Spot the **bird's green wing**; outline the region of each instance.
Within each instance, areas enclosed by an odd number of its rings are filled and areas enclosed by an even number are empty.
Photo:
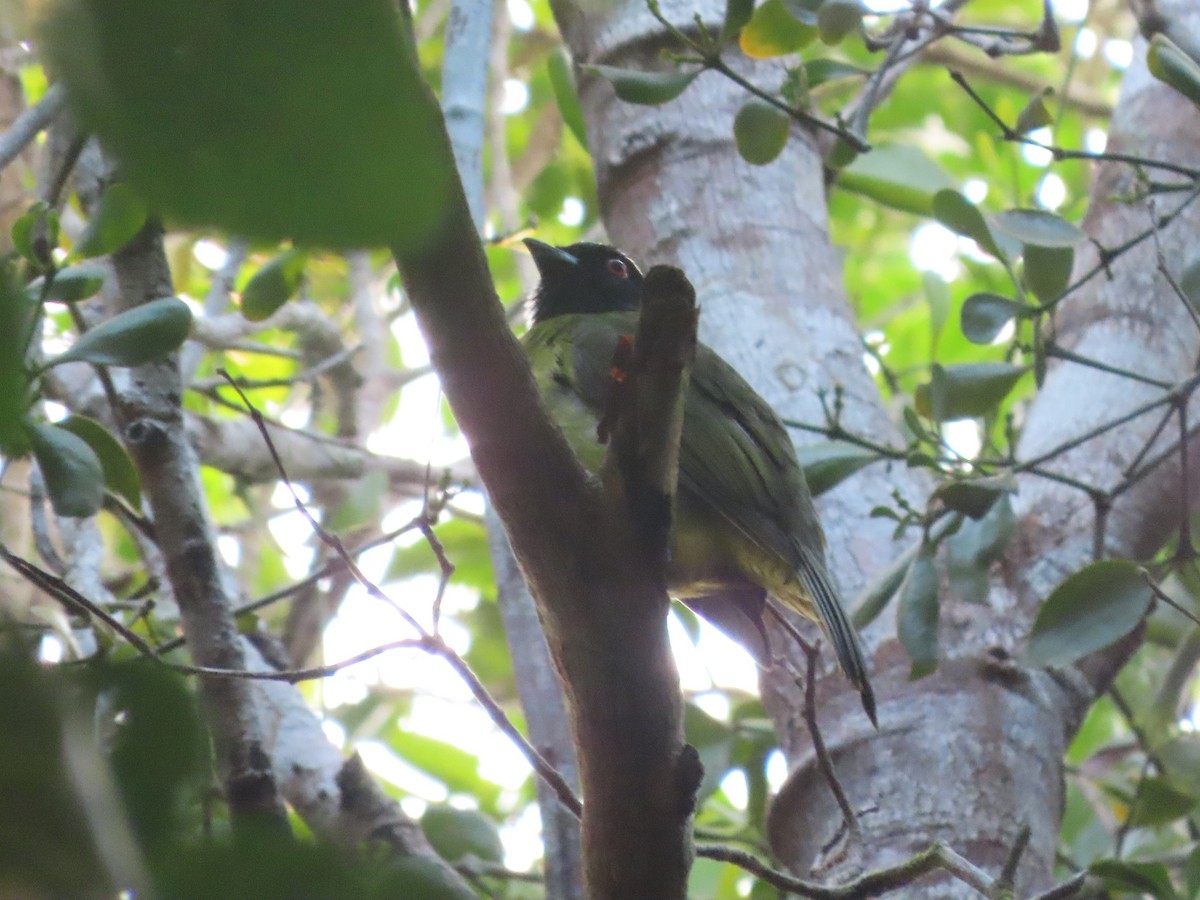
[[[752,541],[796,571],[808,563],[801,551],[804,547],[823,554],[824,538],[788,434],[773,410],[735,370],[710,349],[701,344],[697,352],[685,405],[685,423],[680,453],[681,487],[706,502]]]

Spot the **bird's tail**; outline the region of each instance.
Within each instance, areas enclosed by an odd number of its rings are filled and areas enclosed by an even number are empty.
[[[859,691],[864,709],[873,725],[877,728],[875,699],[858,636],[841,603],[821,560],[806,560],[807,565],[802,566],[799,574],[802,585],[815,606],[819,622],[832,643],[840,667],[847,677]]]

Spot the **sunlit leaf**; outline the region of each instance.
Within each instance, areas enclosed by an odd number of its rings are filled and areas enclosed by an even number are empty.
[[[840,171],[837,182],[838,186],[897,209],[922,215],[933,214],[933,197],[953,183],[948,174],[915,146],[906,144],[888,144],[874,147],[870,152],[861,155],[851,164]]]
[[[792,120],[782,111],[760,99],[751,98],[742,105],[734,119],[734,135],[738,152],[746,161],[756,165],[765,165],[779,156],[787,142]]]
[[[75,434],[51,424],[39,423],[29,425],[29,437],[54,510],[59,516],[84,518],[94,515],[102,506],[104,495],[104,475],[101,463],[89,444]]]
[[[78,258],[88,258],[110,254],[120,248],[139,232],[147,220],[148,210],[145,202],[138,191],[130,185],[122,182],[116,182],[106,187],[91,214],[84,231],[73,248],[72,255]]]
[[[1061,667],[1069,665],[1085,655],[1107,646],[1128,633],[1140,623],[1150,606],[1152,591],[1134,564],[1125,560],[1101,560],[1070,576],[1057,586],[1041,607],[1032,629],[1026,654],[1031,665]]]
[[[1074,224],[1059,216],[1046,210],[1034,209],[1011,209],[998,212],[992,220],[995,227],[1014,239],[1026,245],[1053,248],[1067,248],[1072,247],[1084,238],[1083,232]]]
[[[767,0],[756,8],[750,21],[742,28],[739,38],[739,47],[747,56],[757,59],[773,58],[795,52],[812,42],[818,33],[814,23],[810,25],[804,24],[796,18],[782,0]]]
[[[141,508],[140,476],[136,467],[122,444],[98,421],[79,415],[73,415],[56,423],[58,427],[75,434],[89,445],[101,463],[105,487],[122,497],[136,510]]]
[[[178,348],[188,336],[192,322],[192,313],[187,304],[177,298],[169,297],[150,302],[124,311],[82,334],[68,350],[47,362],[48,367],[72,361],[82,361],[111,366],[138,366],[163,358]]]
[[[553,90],[556,103],[563,121],[582,147],[588,146],[584,119],[570,62],[564,50],[560,49],[550,53],[547,58],[547,72]]]
[[[602,65],[591,65],[583,67],[586,71],[602,76],[611,83],[618,97],[626,102],[644,105],[660,105],[678,97],[698,75],[698,71],[644,71],[623,69]]]
[[[899,594],[897,633],[911,660],[910,678],[917,679],[932,673],[936,668],[938,660],[938,627],[939,617],[938,580],[934,559],[934,547],[924,544],[908,570]]]
[[[53,5],[41,26],[40,43],[85,127],[100,134],[106,149],[119,159],[122,177],[138,187],[152,208],[184,224],[217,227],[254,238],[345,248],[383,245],[404,253],[425,244],[442,212],[453,168],[437,102],[423,82],[413,45],[397,7],[391,0],[358,0],[350,16],[342,6],[321,0],[217,0],[199,5],[185,0],[76,0]]]
[[[241,305],[242,312],[247,320],[257,322],[267,319],[294,295],[302,283],[308,254],[297,248],[290,248],[276,255],[255,272],[242,290]]]

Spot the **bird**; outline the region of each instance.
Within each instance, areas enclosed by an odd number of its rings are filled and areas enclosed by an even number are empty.
[[[841,669],[858,691],[867,717],[876,725],[875,699],[859,639],[841,603],[825,561],[825,541],[810,492],[786,429],[770,405],[716,351],[698,342],[686,392],[667,583],[669,593],[747,647],[761,664],[769,658],[769,644],[762,621],[768,598],[820,624],[833,647]],[[645,279],[632,258],[606,243],[581,242],[559,247],[528,237],[524,241],[538,269],[540,282],[532,297],[531,326],[522,339],[541,400],[584,467],[599,473],[607,450],[597,427],[609,408],[614,350],[635,335]]]

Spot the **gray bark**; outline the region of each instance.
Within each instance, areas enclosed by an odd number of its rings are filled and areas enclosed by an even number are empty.
[[[769,815],[773,849],[789,868],[836,880],[899,860],[941,838],[986,870],[997,874],[1024,823],[1033,830],[1017,883],[1026,890],[1045,886],[1051,878],[1062,802],[1062,753],[1088,705],[1137,645],[1133,638],[1065,674],[1028,669],[1014,661],[1039,603],[1060,579],[1091,560],[1093,521],[1088,498],[1062,484],[1026,477],[1021,483],[1018,532],[994,579],[990,604],[975,608],[943,596],[943,650],[948,658],[935,675],[913,684],[889,613],[866,632],[880,703],[880,733],[872,733],[847,683],[827,672],[818,690],[819,721],[852,804],[872,810],[860,818],[866,842],[846,854],[819,854],[837,829],[839,814],[817,770],[794,682],[779,668],[766,673],[761,687],[793,772]],[[622,105],[606,82],[587,77],[580,88],[608,231],[614,241],[645,263],[669,260],[685,269],[697,287],[702,310],[701,337],[732,361],[786,417],[821,422],[816,390],[841,384],[846,391],[846,427],[879,440],[895,436],[875,386],[867,375],[840,279],[841,256],[828,240],[821,163],[811,136],[796,129],[782,157],[768,167],[752,167],[738,159],[730,133],[743,94],[717,75],[704,74],[679,99],[658,108]],[[1196,331],[1153,268],[1152,250],[1144,246],[1072,299],[1061,320],[1061,339],[1075,349],[1161,378],[1178,379],[1191,372],[1197,349]],[[848,598],[897,554],[887,528],[866,515],[895,488],[917,501],[929,488],[902,467],[874,467],[820,499],[832,568]],[[1097,373],[1066,363],[1052,369],[1045,389],[1031,408],[1020,452],[1028,458],[1146,398],[1127,381],[1100,380]],[[1196,110],[1146,74],[1139,45],[1112,128],[1111,148],[1181,161],[1195,155]],[[578,62],[646,69],[660,67],[664,34],[638,2],[616,7],[555,7],[560,24]],[[1178,467],[1165,464],[1152,478],[1122,497],[1110,516],[1105,549],[1109,555],[1141,556],[1177,521]],[[1149,417],[1086,445],[1062,461],[1063,471],[1109,485],[1156,424]],[[1127,207],[1104,199],[1130,185],[1128,167],[1101,167],[1086,230],[1112,246],[1149,224],[1144,206]],[[1162,235],[1170,259],[1178,262],[1200,214],[1192,212]],[[925,898],[974,896],[966,886],[940,878],[906,894]],[[740,59],[738,69],[770,89],[773,69]],[[666,18],[688,28],[694,4],[664,4]],[[724,4],[707,4],[699,11],[708,24],[719,23]]]

